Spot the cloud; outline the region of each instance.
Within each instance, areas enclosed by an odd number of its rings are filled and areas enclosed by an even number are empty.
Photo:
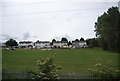
[[[72,21],[72,19],[71,18],[67,18],[66,21]]]
[[[23,40],[26,40],[30,38],[31,37],[29,31],[23,34]]]
[[[33,36],[33,38],[38,38],[38,36]]]
[[[72,1],[77,2],[118,2],[120,0],[2,0],[2,2],[54,2],[52,1],[56,2],[54,1],[64,2],[68,1],[71,2],[69,1],[74,2]]]
[[[7,34],[3,34],[2,36],[2,40],[5,41],[11,39],[19,39],[16,37],[14,37]]]

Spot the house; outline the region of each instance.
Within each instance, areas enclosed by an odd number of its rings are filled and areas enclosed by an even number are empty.
[[[79,40],[77,38],[74,42],[73,40],[72,43],[73,48],[80,48],[79,44]]]
[[[80,40],[76,39],[75,41],[72,41],[73,48],[86,48],[87,47],[87,43],[82,37]]]
[[[85,41],[81,41],[80,39],[79,44],[80,48],[86,48],[87,46],[87,42]]]
[[[68,42],[66,41],[61,41],[61,46],[59,47],[64,48],[68,48]]]
[[[58,48],[67,48],[68,47],[67,43],[68,45],[67,41],[54,41],[53,43],[53,47]]]
[[[0,47],[6,47],[5,43],[0,43]]]
[[[18,45],[19,48],[33,48],[34,44],[32,41],[20,41]]]
[[[51,46],[50,47],[50,42],[48,41],[39,41],[39,40],[34,43],[35,48],[50,48]]]

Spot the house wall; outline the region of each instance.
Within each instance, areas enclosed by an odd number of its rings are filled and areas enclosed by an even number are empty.
[[[87,43],[85,42],[79,42],[80,47],[86,47]]]
[[[53,46],[60,46],[61,48],[62,44],[63,43],[53,43]]]
[[[86,45],[86,42],[79,42],[80,47],[81,46]]]
[[[73,43],[72,41],[73,48],[80,48],[88,46],[87,45],[86,41],[78,41],[80,42],[75,41]]]
[[[73,42],[72,43],[73,48],[79,48],[79,42],[75,42],[77,41]]]
[[[56,46],[59,47],[57,46],[62,47],[67,46],[67,43],[53,43],[53,46]]]
[[[35,44],[31,43],[19,43],[18,46],[20,47],[24,47],[33,46]]]
[[[50,43],[35,43],[35,47],[38,48],[50,47]]]

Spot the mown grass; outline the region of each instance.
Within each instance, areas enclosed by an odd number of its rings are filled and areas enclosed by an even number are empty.
[[[46,50],[33,49],[29,50],[30,49],[25,50],[27,49],[23,49],[9,50],[10,51],[3,50],[2,53],[2,60],[3,70],[10,71],[22,72],[28,69],[29,68],[35,71],[37,70],[37,68],[35,64],[36,60],[50,56],[54,54],[56,54],[56,56],[54,60],[54,63],[63,67],[64,68],[60,71],[58,72],[63,73],[88,73],[88,69],[92,67],[94,64],[99,63],[103,63],[107,62],[112,65],[114,66],[112,67],[117,67],[118,61],[118,55],[117,53],[113,53],[111,52],[105,51],[99,48],[95,48],[91,49],[90,48],[86,48],[87,49],[57,49],[46,51],[48,50],[44,51]]]

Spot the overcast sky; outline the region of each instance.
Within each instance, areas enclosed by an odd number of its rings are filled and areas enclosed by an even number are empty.
[[[45,41],[50,41],[54,38],[60,41],[61,37],[67,37],[69,41],[70,40],[80,39],[82,37],[86,39],[95,37],[94,27],[94,23],[95,23],[98,17],[108,10],[108,8],[112,7],[113,6],[118,6],[118,2],[117,0],[113,2],[104,2],[99,0],[100,2],[93,1],[91,2],[87,0],[83,2],[84,1],[76,0],[46,0],[36,1],[30,0],[30,2],[26,1],[27,2],[17,2],[14,0],[10,2],[8,2],[5,0],[7,2],[2,2],[2,6],[0,6],[0,9],[2,9],[2,15],[0,13],[0,16],[2,16],[2,24],[2,34],[0,31],[0,33],[2,36],[3,41],[7,40],[11,38],[18,40],[16,41],[30,40],[34,41],[38,40]]]

